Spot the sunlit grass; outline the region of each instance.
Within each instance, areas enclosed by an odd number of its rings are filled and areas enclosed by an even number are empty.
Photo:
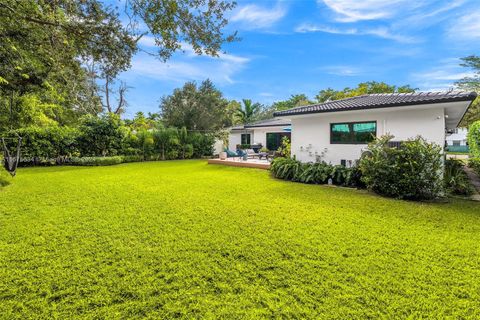
[[[357,190],[291,183],[272,179],[266,171],[209,165],[200,160],[125,164],[109,167],[61,167],[20,169],[13,183],[0,191],[0,317],[5,319],[46,318],[126,318],[147,316],[152,318],[193,317],[203,318],[216,317],[234,318],[245,317],[378,318],[432,317],[480,318],[480,205],[474,202],[418,203],[386,199]]]

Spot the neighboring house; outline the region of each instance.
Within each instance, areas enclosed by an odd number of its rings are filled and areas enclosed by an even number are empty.
[[[466,128],[455,128],[447,133],[446,140],[446,149],[449,151],[463,152],[467,152],[469,151],[467,143],[467,139],[468,129]]]
[[[289,139],[291,134],[290,125],[290,121],[286,119],[269,119],[248,124],[235,126],[230,129],[229,140],[229,144],[228,148],[231,150],[236,150],[237,145],[253,145],[265,147],[272,151],[277,150],[281,143],[282,138],[286,135]]]
[[[389,94],[373,94],[360,96],[313,105],[298,107],[283,111],[275,112],[274,117],[291,120],[291,150],[298,160],[305,162],[318,161],[322,160],[334,164],[344,164],[349,165],[358,160],[370,141],[375,137],[390,134],[394,136],[392,142],[397,143],[420,135],[428,141],[433,142],[443,147],[445,143],[445,132],[456,128],[476,95],[474,92],[470,93],[451,91],[452,92]]]

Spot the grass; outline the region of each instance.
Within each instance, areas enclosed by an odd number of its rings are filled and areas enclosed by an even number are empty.
[[[200,318],[280,317],[313,318],[480,318],[480,203],[454,200],[448,203],[417,203],[386,199],[358,190],[299,184],[272,179],[266,171],[210,165],[201,160],[125,164],[109,167],[57,167],[20,169],[13,183],[0,192],[0,317],[6,319],[49,318],[172,318],[177,317]]]

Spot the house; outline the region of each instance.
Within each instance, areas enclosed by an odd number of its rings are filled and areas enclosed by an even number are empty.
[[[238,145],[248,145],[260,147],[265,147],[270,150],[277,150],[280,146],[282,138],[286,136],[290,139],[291,133],[291,128],[290,120],[286,119],[275,119],[269,119],[243,125],[239,125],[231,128],[229,136],[229,143],[228,148],[231,150],[236,150]]]
[[[468,152],[469,150],[467,143],[467,139],[468,129],[466,128],[455,128],[447,133],[446,140],[446,148],[448,151],[459,152]]]
[[[471,103],[477,97],[474,92],[468,93],[456,91],[444,92],[377,94],[371,94],[306,106],[298,107],[283,111],[275,112],[274,116],[280,119],[291,119],[291,150],[298,160],[305,162],[324,161],[334,164],[352,164],[358,159],[366,148],[368,143],[377,137],[387,134],[394,135],[392,143],[400,142],[420,135],[428,141],[433,142],[443,147],[445,143],[446,130],[455,130]]]

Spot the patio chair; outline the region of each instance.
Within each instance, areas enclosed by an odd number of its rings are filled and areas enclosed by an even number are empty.
[[[236,159],[234,158],[239,158],[243,155],[238,154],[238,152],[233,152],[235,151],[230,150],[227,148],[225,148],[224,151],[226,152],[227,156],[227,158],[231,158]]]

